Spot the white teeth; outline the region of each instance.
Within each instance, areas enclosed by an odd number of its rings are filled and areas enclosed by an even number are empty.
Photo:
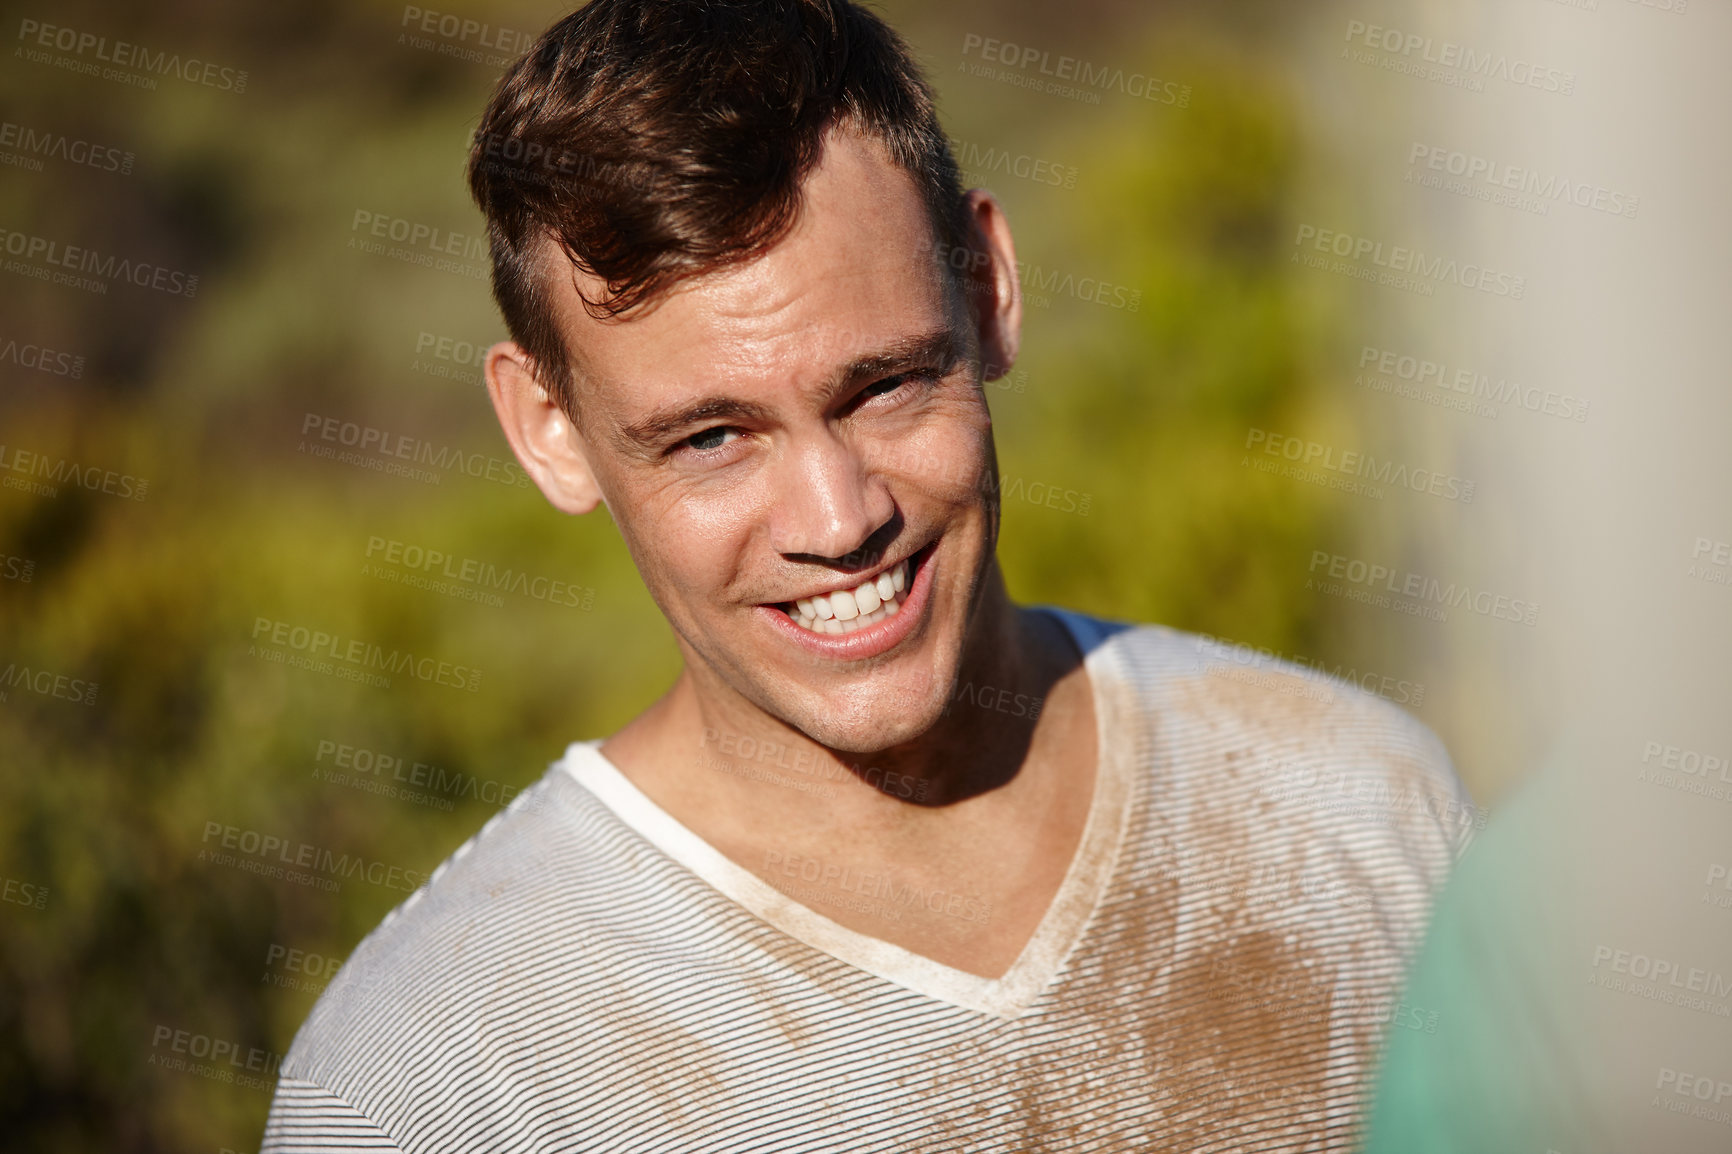
[[[882,600],[874,583],[869,581],[862,584],[853,591],[853,596],[861,613],[868,614],[876,610],[880,606]]]
[[[796,600],[788,611],[791,619],[810,631],[833,635],[849,633],[884,621],[900,612],[909,577],[909,563],[904,561],[853,588]]]

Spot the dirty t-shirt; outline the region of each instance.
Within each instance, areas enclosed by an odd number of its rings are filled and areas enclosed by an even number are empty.
[[[1420,938],[1431,900],[1471,831],[1473,814],[1438,740],[1400,709],[1352,685],[1159,627],[1129,628],[1054,609],[1084,652],[1100,730],[1096,785],[1082,842],[1052,907],[1012,969],[997,979],[972,976],[823,917],[826,897],[887,902],[922,899],[816,874],[797,902],[717,852],[633,787],[589,742],[579,743],[460,850],[358,947],[308,1018],[283,1063],[263,1150],[814,1151],[1350,1150],[1382,1037],[1389,1028],[1434,1029],[1423,1008],[1397,1002],[1403,967]]]

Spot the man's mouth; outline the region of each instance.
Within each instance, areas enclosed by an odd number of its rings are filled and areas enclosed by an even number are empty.
[[[912,585],[920,553],[886,567],[863,580],[778,605],[795,623],[812,632],[830,634],[850,633],[897,615]]]

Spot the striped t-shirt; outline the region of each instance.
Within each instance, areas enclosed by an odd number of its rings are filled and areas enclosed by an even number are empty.
[[[1084,652],[1099,727],[1096,785],[1081,843],[1053,904],[1011,970],[994,980],[955,969],[838,924],[723,856],[640,792],[588,742],[576,744],[362,942],[309,1016],[283,1063],[263,1151],[853,1151],[1348,1150],[1355,1140],[1380,1038],[1388,1027],[1437,1028],[1421,1008],[1392,1005],[1433,896],[1467,837],[1463,794],[1439,741],[1399,709],[1355,687],[1290,665],[1242,660],[1191,635],[1056,612]]]

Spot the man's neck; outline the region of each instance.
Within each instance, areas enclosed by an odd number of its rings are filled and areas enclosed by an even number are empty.
[[[1001,977],[1021,954],[1050,908],[1081,842],[1094,795],[1097,752],[1094,689],[1063,624],[1050,615],[1016,608],[998,587],[1000,612],[991,604],[961,669],[943,716],[914,742],[862,755],[827,748],[768,715],[707,698],[687,679],[601,749],[644,794],[725,856],[798,901],[814,902],[841,925],[979,976]],[[799,861],[893,878],[904,893],[949,892],[970,895],[973,920],[920,909],[858,909],[806,893],[788,879],[786,863]]]
[[[1023,610],[1010,601],[994,569],[972,619],[955,685],[937,722],[914,739],[885,749],[863,752],[831,749],[768,713],[727,686],[719,677],[695,673],[690,663],[665,696],[602,747],[628,777],[654,795],[703,797],[709,805],[762,807],[766,800],[799,809],[801,800],[821,799],[813,820],[847,821],[856,807],[877,811],[885,801],[923,806],[946,805],[996,790],[1011,781],[1027,762],[1041,714],[1054,684],[1078,663],[1064,627],[1049,615]]]

